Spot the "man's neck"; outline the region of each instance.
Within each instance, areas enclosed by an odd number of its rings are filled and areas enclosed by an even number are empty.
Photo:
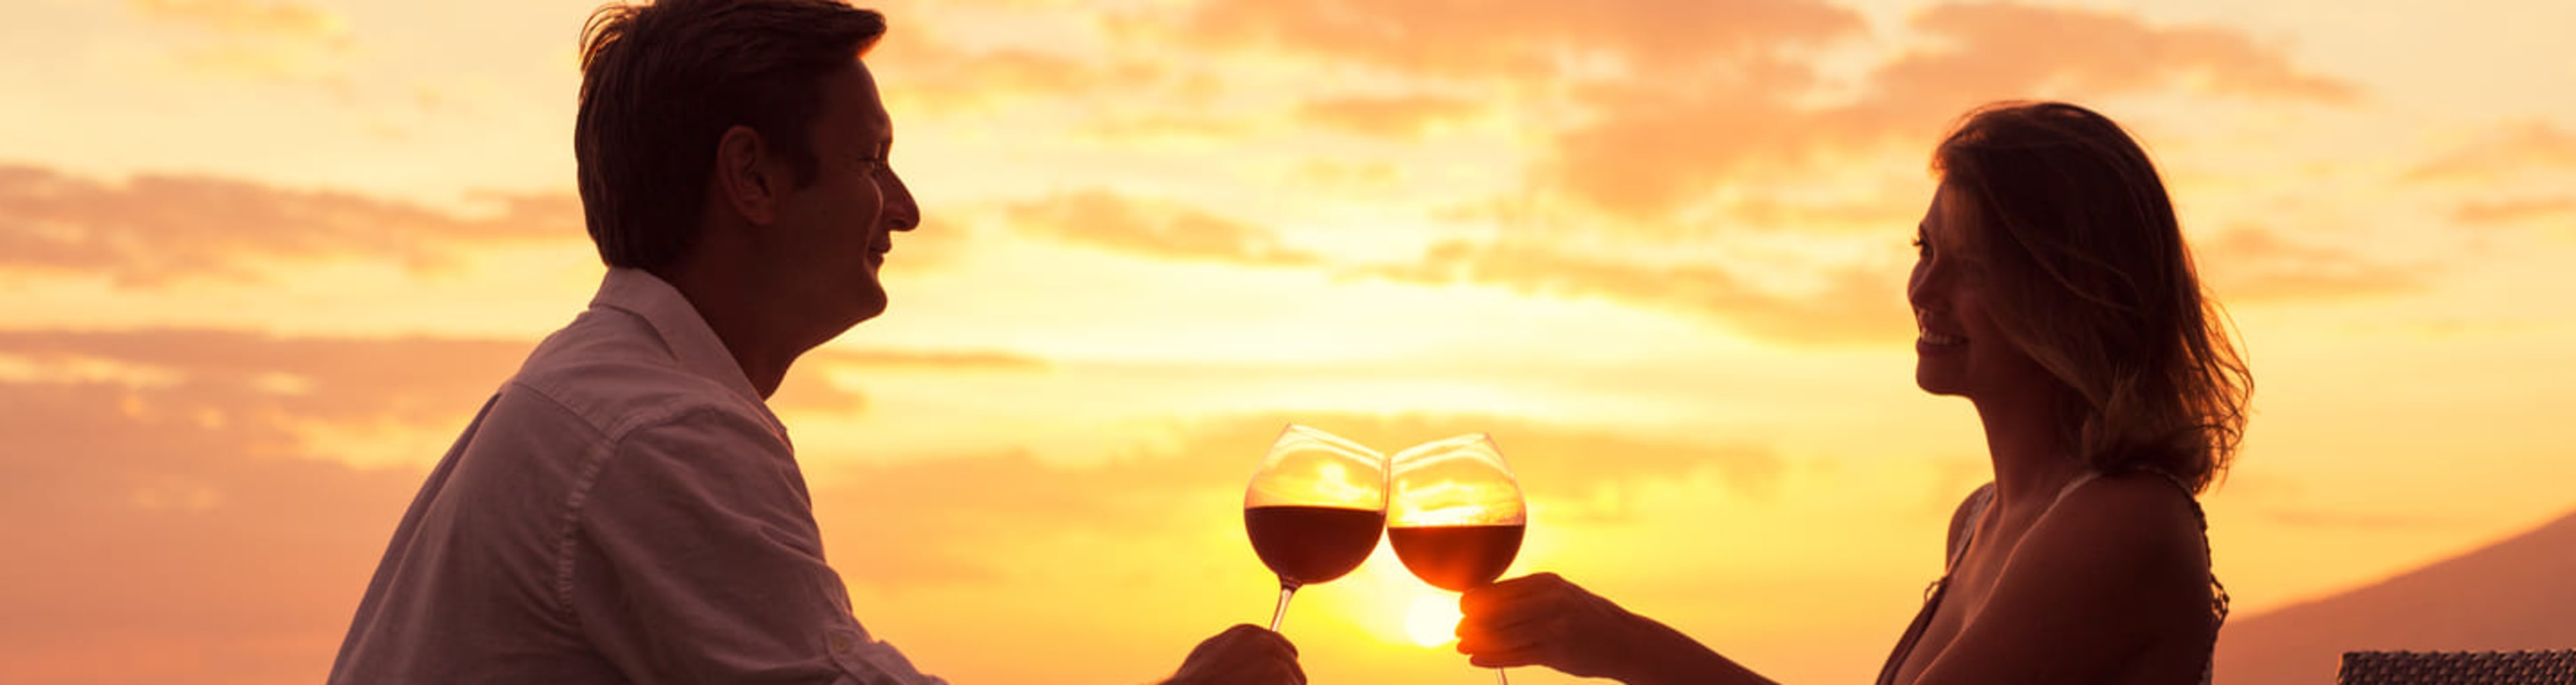
[[[762,308],[778,299],[763,296],[757,278],[745,270],[722,268],[709,263],[716,260],[685,258],[675,265],[650,271],[677,289],[721,342],[759,396],[765,399],[773,395],[796,358],[814,345],[798,343],[792,320]]]

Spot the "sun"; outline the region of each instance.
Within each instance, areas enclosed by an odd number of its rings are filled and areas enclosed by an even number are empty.
[[[1455,598],[1447,596],[1426,596],[1416,600],[1409,609],[1406,620],[1406,632],[1415,643],[1425,648],[1447,644],[1455,639],[1455,628],[1462,616],[1457,607]]]

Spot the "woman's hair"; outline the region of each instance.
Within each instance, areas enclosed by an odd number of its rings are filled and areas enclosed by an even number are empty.
[[[734,125],[748,126],[790,163],[798,187],[812,182],[820,168],[808,136],[824,108],[824,78],[846,68],[887,30],[882,15],[831,0],[661,0],[644,4],[611,3],[596,10],[585,27],[581,63],[583,77],[574,134],[578,178],[587,227],[607,266],[651,269],[666,266],[686,252],[694,242],[719,139]]]
[[[2118,124],[2090,110],[2061,102],[2003,102],[1972,110],[1935,151],[1933,167],[1950,195],[1964,202],[1975,230],[1966,232],[1987,276],[1996,323],[2016,345],[2063,384],[2069,440],[2093,469],[2109,474],[2152,469],[2177,477],[2196,491],[2204,490],[2225,471],[2240,442],[2253,380],[2230,341],[2223,311],[2205,296],[2163,183],[2146,154]]]

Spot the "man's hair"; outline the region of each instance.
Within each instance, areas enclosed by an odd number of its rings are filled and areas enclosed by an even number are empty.
[[[580,65],[583,73],[574,138],[580,193],[590,234],[608,266],[652,269],[670,265],[694,244],[718,143],[726,130],[740,124],[759,134],[769,151],[789,161],[798,187],[812,182],[819,168],[809,135],[824,106],[823,78],[847,67],[886,32],[883,15],[830,0],[661,0],[647,4],[610,4],[595,10],[585,27]]]
[[[2114,121],[2077,105],[2049,102],[2005,102],[1972,111],[1935,151],[1934,166],[1970,224],[1968,249],[1986,274],[1996,322],[2016,345],[2060,382],[2071,423],[2063,428],[2085,462],[2101,472],[2159,470],[2204,489],[2227,468],[2240,441],[2253,380],[2230,341],[2223,312],[2204,293],[2166,190],[2146,152]]]

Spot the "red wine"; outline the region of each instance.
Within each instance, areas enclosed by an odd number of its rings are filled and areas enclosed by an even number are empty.
[[[1387,529],[1389,541],[1401,562],[1417,577],[1436,587],[1461,592],[1494,581],[1510,566],[1523,540],[1525,524],[1500,525],[1397,527]]]
[[[1327,582],[1352,572],[1375,549],[1385,516],[1379,511],[1313,506],[1262,506],[1245,508],[1245,524],[1251,542],[1262,561],[1284,580],[1304,584]]]

